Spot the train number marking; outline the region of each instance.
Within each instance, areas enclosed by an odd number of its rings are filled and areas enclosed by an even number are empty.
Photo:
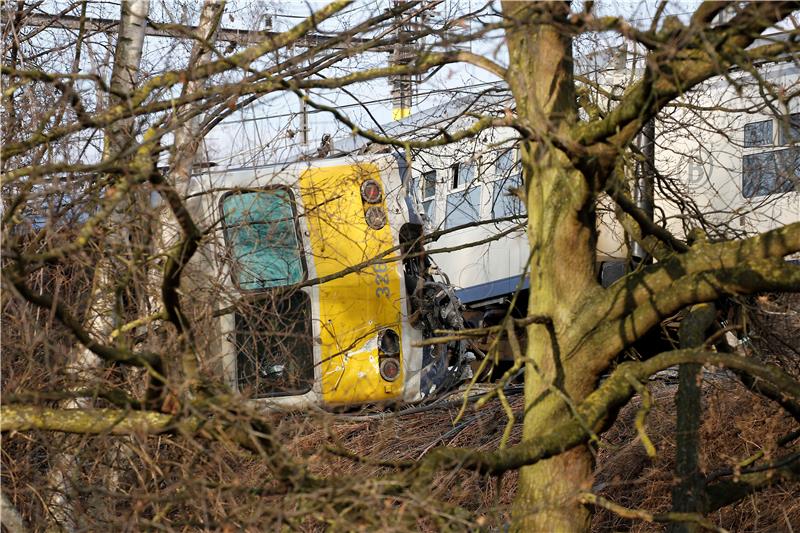
[[[377,287],[375,291],[377,297],[384,296],[388,299],[391,297],[391,293],[388,287]]]
[[[375,277],[375,282],[378,286],[375,291],[376,297],[384,296],[388,299],[391,298],[391,292],[388,286],[389,284],[388,265],[384,264],[377,264],[372,266],[373,273]]]

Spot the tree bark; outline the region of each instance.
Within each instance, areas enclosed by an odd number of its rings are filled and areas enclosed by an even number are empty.
[[[184,121],[177,113],[174,119],[179,122],[175,130],[173,146],[170,157],[170,173],[180,193],[188,183],[200,143],[202,139],[200,130],[201,122],[198,117],[191,117]],[[199,40],[194,42],[191,53],[189,68],[206,64],[212,59],[212,51],[206,44],[214,42],[225,6],[225,1],[205,0],[201,12],[196,36]],[[194,80],[186,83],[181,94],[189,94],[200,88],[205,84],[205,80]],[[194,107],[190,105],[185,107],[184,112],[192,112]]]
[[[572,416],[571,406],[582,401],[593,388],[594,380],[589,372],[579,371],[580,361],[565,359],[560,339],[572,322],[572,311],[586,292],[594,289],[595,247],[595,217],[592,192],[584,176],[571,165],[567,155],[556,147],[552,140],[567,132],[577,114],[574,90],[571,38],[546,21],[563,21],[569,12],[569,3],[543,4],[504,2],[503,11],[511,25],[506,31],[510,60],[508,81],[517,103],[518,120],[535,134],[535,138],[522,143],[521,153],[527,198],[528,236],[531,249],[529,314],[550,317],[552,323],[529,325],[527,359],[525,370],[525,407],[523,439],[533,439]],[[585,532],[589,526],[589,513],[579,500],[580,491],[590,488],[593,462],[589,447],[582,445],[562,454],[522,468],[513,513],[513,529],[519,531]]]
[[[184,107],[183,113],[175,113],[172,120],[177,122],[169,163],[170,175],[169,183],[182,198],[188,188],[194,163],[203,138],[200,117],[192,115],[196,110],[196,106],[190,104]],[[193,335],[180,306],[178,290],[180,283],[180,275],[173,284],[165,272],[161,298],[166,307],[168,301],[174,301],[175,305],[167,313],[180,335],[180,368],[185,384],[184,390],[191,392],[198,382],[199,362]],[[206,64],[212,59],[212,50],[208,44],[214,42],[226,4],[225,1],[205,0],[202,8],[189,63],[190,69]],[[159,245],[165,256],[173,255],[175,249],[181,250],[179,231],[171,231],[169,209],[164,205],[161,210],[159,227],[156,232],[160,237]],[[191,93],[201,88],[206,84],[206,80],[194,80],[186,83],[181,91],[183,95]],[[190,239],[199,240],[199,233],[191,234],[184,229],[183,242]],[[178,260],[184,264],[192,257],[181,256]]]
[[[119,104],[125,104],[128,96],[134,89],[138,80],[148,14],[149,10],[150,0],[128,0],[121,4],[121,17],[115,52],[110,84],[109,107]],[[134,134],[134,118],[115,121],[106,131],[105,144],[106,155],[118,155],[124,148],[132,143]]]

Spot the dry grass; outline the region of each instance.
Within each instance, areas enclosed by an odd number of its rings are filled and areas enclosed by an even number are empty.
[[[4,435],[2,446],[2,488],[34,530],[43,530],[49,521],[43,503],[48,497],[47,472],[59,450],[74,450],[78,463],[70,483],[76,494],[74,502],[80,531],[138,531],[142,529],[248,531],[280,530],[289,526],[306,531],[334,530],[379,531],[499,530],[506,524],[517,481],[515,472],[498,479],[465,472],[441,473],[424,498],[406,491],[394,491],[390,482],[397,470],[332,454],[330,447],[342,447],[360,456],[384,461],[417,459],[434,446],[445,445],[492,449],[498,447],[507,417],[497,401],[476,412],[471,406],[462,420],[455,422],[459,407],[457,400],[446,408],[412,413],[387,412],[363,419],[363,413],[316,413],[267,416],[278,438],[296,458],[307,463],[313,473],[329,480],[331,486],[301,494],[286,493],[275,483],[263,461],[220,444],[174,436],[125,438],[122,447],[111,446],[109,437],[90,438],[36,433]],[[674,449],[674,385],[656,381],[650,385],[656,403],[648,418],[647,431],[659,451],[656,460],[648,459],[632,424],[640,402],[637,398],[624,408],[598,448],[595,491],[623,506],[654,511],[669,509]],[[703,467],[708,473],[735,463],[762,449],[768,458],[780,454],[771,444],[795,425],[770,402],[747,392],[730,377],[716,374],[704,383]],[[737,532],[800,531],[800,483],[765,490],[709,517],[718,525]],[[594,516],[593,531],[661,531],[664,527],[628,521],[601,510]],[[791,359],[794,336],[785,336],[797,324],[787,320],[781,342],[763,334],[754,337],[754,346]],[[797,301],[780,297],[758,303],[778,315],[763,313],[754,319],[786,318]],[[509,397],[518,418],[521,409],[522,395]],[[6,386],[20,375],[9,371],[4,377]],[[521,425],[515,425],[511,443],[519,440]],[[29,363],[24,374],[29,381],[35,375]]]
[[[492,449],[498,445],[506,418],[496,401],[478,412],[468,412],[464,424],[453,426],[458,407],[400,416],[379,417],[366,421],[328,415],[294,415],[272,418],[279,436],[296,457],[303,457],[314,473],[360,491],[345,513],[330,504],[352,496],[323,490],[304,495],[269,494],[275,487],[263,462],[218,445],[171,437],[131,439],[126,444],[127,456],[115,459],[107,456],[108,440],[14,435],[4,439],[4,490],[13,497],[31,523],[43,525],[47,520],[39,503],[45,482],[47,459],[68,445],[79,450],[82,463],[76,479],[82,493],[78,508],[86,530],[108,529],[135,530],[161,525],[173,530],[270,530],[292,521],[303,530],[426,531],[500,528],[508,519],[509,506],[516,488],[516,473],[497,479],[464,472],[439,474],[424,502],[408,493],[391,494],[374,479],[393,475],[395,470],[359,462],[330,453],[327,448],[338,445],[367,458],[386,460],[416,459],[433,446],[442,444]],[[616,424],[605,435],[597,456],[596,491],[614,501],[629,507],[656,511],[669,509],[674,440],[674,385],[651,384],[656,404],[648,419],[647,431],[659,451],[656,461],[648,459],[632,425],[639,399],[623,409]],[[775,454],[768,446],[791,425],[769,402],[759,399],[726,378],[706,383],[703,466],[707,472],[739,461],[765,446],[768,457]],[[787,524],[800,525],[800,483],[764,491],[711,516],[715,523],[732,531],[772,532],[789,530]],[[593,521],[593,531],[660,531],[662,527],[626,521],[600,511]],[[110,488],[106,469],[114,464],[127,473]],[[514,408],[521,408],[521,394],[511,398]],[[517,441],[521,426],[517,423],[512,440]]]
[[[655,460],[649,460],[634,428],[633,419],[640,405],[638,397],[622,410],[616,424],[604,435],[603,445],[599,451],[595,485],[600,494],[624,506],[658,512],[669,510],[671,488],[673,483],[675,410],[674,402],[675,386],[661,383],[650,385],[656,404],[649,416],[646,430],[659,452]],[[706,474],[734,464],[763,449],[767,457],[776,457],[774,442],[792,427],[791,419],[775,408],[774,404],[752,394],[727,376],[717,376],[704,382],[704,421],[701,432],[702,443],[701,466]],[[800,482],[785,486],[767,489],[736,504],[722,509],[710,517],[719,527],[738,532],[763,532],[788,531],[800,523]],[[593,526],[594,531],[662,531],[664,526],[630,522],[603,511],[595,515]]]
[[[638,397],[622,410],[616,423],[604,436],[604,446],[599,450],[595,485],[602,487],[601,494],[625,506],[656,511],[669,510],[673,471],[675,415],[674,396],[676,387],[653,383],[651,387],[656,405],[648,417],[647,432],[659,451],[655,462],[649,459],[636,435],[633,420],[640,403]],[[716,375],[704,381],[704,423],[702,427],[702,468],[707,473],[735,464],[759,451],[772,458],[781,453],[774,445],[776,440],[796,427],[796,423],[773,403],[749,392],[729,375]],[[763,360],[780,366],[796,378],[800,377],[800,294],[767,294],[750,299],[745,307],[752,341],[742,347]],[[718,526],[737,532],[800,531],[800,482],[784,486],[770,488],[716,512],[710,517]],[[664,527],[626,521],[604,511],[597,514],[593,523],[595,531],[661,531]]]

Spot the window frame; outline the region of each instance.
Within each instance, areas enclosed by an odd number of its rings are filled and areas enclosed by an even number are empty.
[[[450,165],[451,176],[444,200],[444,217],[443,219],[444,229],[449,229],[473,222],[477,222],[481,220],[481,216],[483,195],[483,188],[478,176],[479,172],[478,162],[474,161],[466,163],[462,160]],[[475,218],[461,224],[453,225],[449,222],[451,213],[460,209],[457,205],[452,211],[449,209],[450,205],[449,201],[451,197],[458,195],[461,199],[460,206],[464,203],[471,205],[467,200],[467,195],[474,190],[478,191],[477,203],[473,206],[475,211]],[[471,179],[462,183],[461,178],[463,175],[461,169],[465,167],[471,167]]]
[[[500,218],[495,215],[495,208],[501,198],[501,195],[506,189],[505,185],[509,183],[516,187],[523,185],[523,181],[521,161],[518,147],[513,147],[502,150],[495,160],[494,166],[495,170],[495,176],[492,182],[492,187],[489,210],[489,214],[493,220],[510,217],[520,218],[525,216],[523,201],[518,196],[516,199],[522,209],[519,213],[506,214]],[[512,154],[512,163],[509,168],[501,169],[499,163],[501,158],[507,154]],[[515,185],[515,177],[517,181]]]

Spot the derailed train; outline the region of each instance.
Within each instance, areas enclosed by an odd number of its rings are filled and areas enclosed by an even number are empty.
[[[205,172],[192,178],[188,207],[212,236],[195,259],[195,274],[204,272],[208,285],[219,279],[213,320],[205,334],[220,339],[215,345],[223,373],[231,387],[264,404],[287,407],[351,405],[392,402],[415,402],[455,384],[471,374],[469,363],[475,358],[463,340],[423,345],[438,332],[464,328],[459,302],[446,280],[438,276],[424,253],[422,221],[407,193],[408,169],[402,156],[384,154],[319,160],[256,168]]]
[[[467,321],[486,325],[510,312],[525,313],[528,246],[524,230],[524,208],[513,193],[522,183],[514,139],[499,130],[463,146],[413,154],[413,172],[403,154],[369,154],[370,146],[348,147],[337,157],[255,168],[203,172],[194,177],[188,205],[213,236],[198,256],[208,276],[201,286],[220,284],[215,316],[207,335],[220,341],[211,349],[232,387],[261,403],[300,407],[312,404],[330,406],[388,402],[416,402],[458,383],[470,374],[470,364],[485,346],[457,341],[430,343],[439,331],[460,330]],[[724,204],[740,224],[775,224],[798,219],[800,198],[796,185],[788,189],[778,182],[749,198],[747,160],[753,156],[745,149],[740,172],[731,171],[743,184]],[[598,217],[598,279],[605,285],[624,273],[634,255],[611,209]],[[719,217],[718,184],[731,185],[730,171],[711,175],[707,208]],[[751,117],[741,117],[745,141],[749,127],[764,124]],[[794,165],[785,172],[796,183],[800,168]],[[780,154],[786,142],[776,140],[773,152]],[[437,262],[453,283],[434,266]],[[702,201],[703,194],[686,189]],[[748,200],[759,202],[756,210]]]

